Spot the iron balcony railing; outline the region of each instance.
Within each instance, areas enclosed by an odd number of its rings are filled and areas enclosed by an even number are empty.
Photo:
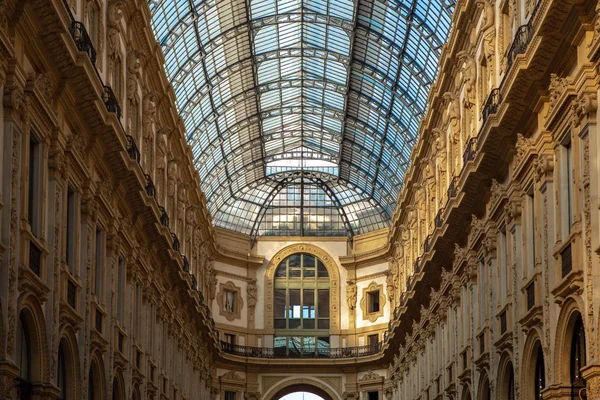
[[[447,194],[449,199],[456,197],[457,193],[457,189],[458,177],[456,176],[455,175],[452,179],[448,189],[448,193]]]
[[[129,135],[126,136],[128,142],[127,151],[128,154],[131,159],[136,161],[139,165],[141,158],[140,152],[135,141],[133,137]]]
[[[327,358],[331,359],[350,358],[354,358],[375,355],[381,353],[383,342],[379,342],[374,344],[361,346],[340,348],[324,348],[306,347],[302,348],[284,347],[271,348],[263,347],[242,346],[229,343],[221,340],[221,348],[225,353],[239,356],[255,358]]]
[[[147,195],[156,199],[156,190],[155,185],[154,185],[150,175],[148,174],[144,174],[144,175],[146,179],[146,183],[145,190]]]
[[[509,50],[507,54],[507,72],[511,68],[517,56],[521,54],[525,53],[530,42],[533,37],[533,29],[532,22],[533,18],[530,18],[528,23],[519,27]]]
[[[121,109],[119,105],[115,95],[111,87],[105,85],[103,88],[102,99],[108,111],[116,114],[117,118],[120,119],[121,117]]]
[[[70,30],[71,35],[75,42],[76,46],[78,50],[86,53],[90,59],[90,60],[94,66],[96,62],[96,50],[95,50],[91,40],[83,23],[72,19]]]
[[[492,114],[498,113],[497,112],[500,104],[502,100],[502,95],[499,88],[494,88],[490,93],[483,109],[482,112],[483,125],[487,120],[487,118]]]
[[[471,161],[475,158],[476,154],[477,146],[477,137],[471,137],[467,143],[463,156],[463,162],[465,165],[470,161]]]

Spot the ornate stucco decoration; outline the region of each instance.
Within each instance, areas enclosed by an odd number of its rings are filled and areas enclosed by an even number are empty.
[[[384,378],[384,377],[372,371],[370,371],[364,375],[358,380],[360,384],[370,383],[381,382]]]
[[[219,292],[217,297],[217,301],[219,308],[219,315],[224,316],[229,321],[241,318],[241,310],[243,306],[243,300],[241,296],[241,287],[236,286],[233,282],[229,281],[224,284],[222,282],[219,286]]]
[[[362,311],[363,319],[373,323],[379,318],[383,316],[383,311],[386,300],[382,284],[378,284],[374,281],[369,284],[369,286],[363,289],[360,305]],[[375,291],[379,291],[379,311],[375,312],[368,312],[368,294]]]
[[[297,253],[306,253],[314,255],[323,262],[328,272],[330,281],[330,333],[335,334],[339,333],[340,327],[340,279],[338,266],[333,258],[324,250],[314,245],[305,243],[289,245],[282,249],[273,256],[270,261],[265,272],[264,304],[265,310],[265,325],[266,333],[272,333],[274,330],[273,321],[274,274],[277,267],[281,261],[290,255]]]

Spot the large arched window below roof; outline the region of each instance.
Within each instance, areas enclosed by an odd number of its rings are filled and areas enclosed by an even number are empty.
[[[282,260],[275,271],[274,290],[274,320],[275,336],[274,343],[275,351],[278,355],[299,356],[329,352],[330,304],[330,283],[328,271],[323,262],[313,255],[306,253],[295,253]]]

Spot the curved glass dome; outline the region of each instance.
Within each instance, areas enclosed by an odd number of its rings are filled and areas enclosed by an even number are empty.
[[[215,225],[253,235],[351,235],[389,226],[412,149],[416,141],[419,122],[425,111],[428,91],[437,73],[438,56],[449,32],[454,0],[150,0],[153,28],[165,56],[167,74],[175,90],[177,106],[186,126],[188,140]]]

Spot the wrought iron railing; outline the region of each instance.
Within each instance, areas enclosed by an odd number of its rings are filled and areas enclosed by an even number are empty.
[[[146,181],[145,190],[147,195],[156,199],[156,189],[151,178],[149,174],[144,174]]]
[[[465,165],[470,161],[471,161],[475,158],[477,149],[477,137],[471,137],[467,143],[465,150],[463,154],[463,164],[466,164]]]
[[[191,274],[192,287],[194,290],[198,290],[197,281],[197,277],[196,279],[195,275]]]
[[[255,358],[328,358],[332,359],[349,358],[353,358],[376,355],[381,352],[383,342],[379,342],[375,344],[362,346],[339,348],[326,348],[306,347],[302,348],[284,347],[271,348],[265,347],[257,347],[236,345],[221,340],[221,348],[225,353],[239,356]]]
[[[190,269],[190,265],[188,260],[186,256],[184,255],[182,256],[183,262],[183,268],[184,272],[188,272],[189,274]]]
[[[116,97],[111,87],[105,85],[103,88],[102,99],[108,111],[116,114],[117,118],[120,119],[121,117],[121,109],[119,105]]]
[[[494,88],[490,93],[484,107],[482,111],[482,115],[483,123],[485,123],[490,115],[497,113],[500,104],[502,100],[502,95],[499,88]]]
[[[456,197],[457,193],[457,189],[458,177],[456,176],[454,176],[451,181],[449,186],[447,194],[449,199]]]
[[[178,251],[180,251],[180,242],[176,234],[175,233],[171,233],[172,241],[172,246],[173,250]]]
[[[507,72],[511,68],[517,56],[521,54],[525,53],[530,42],[533,37],[533,28],[532,24],[533,18],[530,18],[528,23],[519,27],[509,50],[507,54]]]
[[[29,267],[37,276],[41,276],[41,268],[42,250],[32,241],[30,241],[29,250]]]
[[[169,217],[164,207],[162,206],[158,206],[160,213],[161,211],[160,222],[162,226],[168,227],[169,225]]]
[[[127,152],[129,156],[132,160],[135,160],[139,165],[141,158],[141,157],[139,149],[133,137],[129,135],[126,136],[128,143],[127,148]]]
[[[443,207],[439,209],[437,215],[436,213],[435,222],[435,227],[437,227],[438,228],[442,226],[443,222],[443,220],[442,215],[444,211],[444,207]]]
[[[76,46],[78,50],[86,53],[90,59],[93,65],[95,65],[96,59],[96,51],[91,40],[83,23],[76,21],[72,19],[70,30],[71,35],[75,42]]]

